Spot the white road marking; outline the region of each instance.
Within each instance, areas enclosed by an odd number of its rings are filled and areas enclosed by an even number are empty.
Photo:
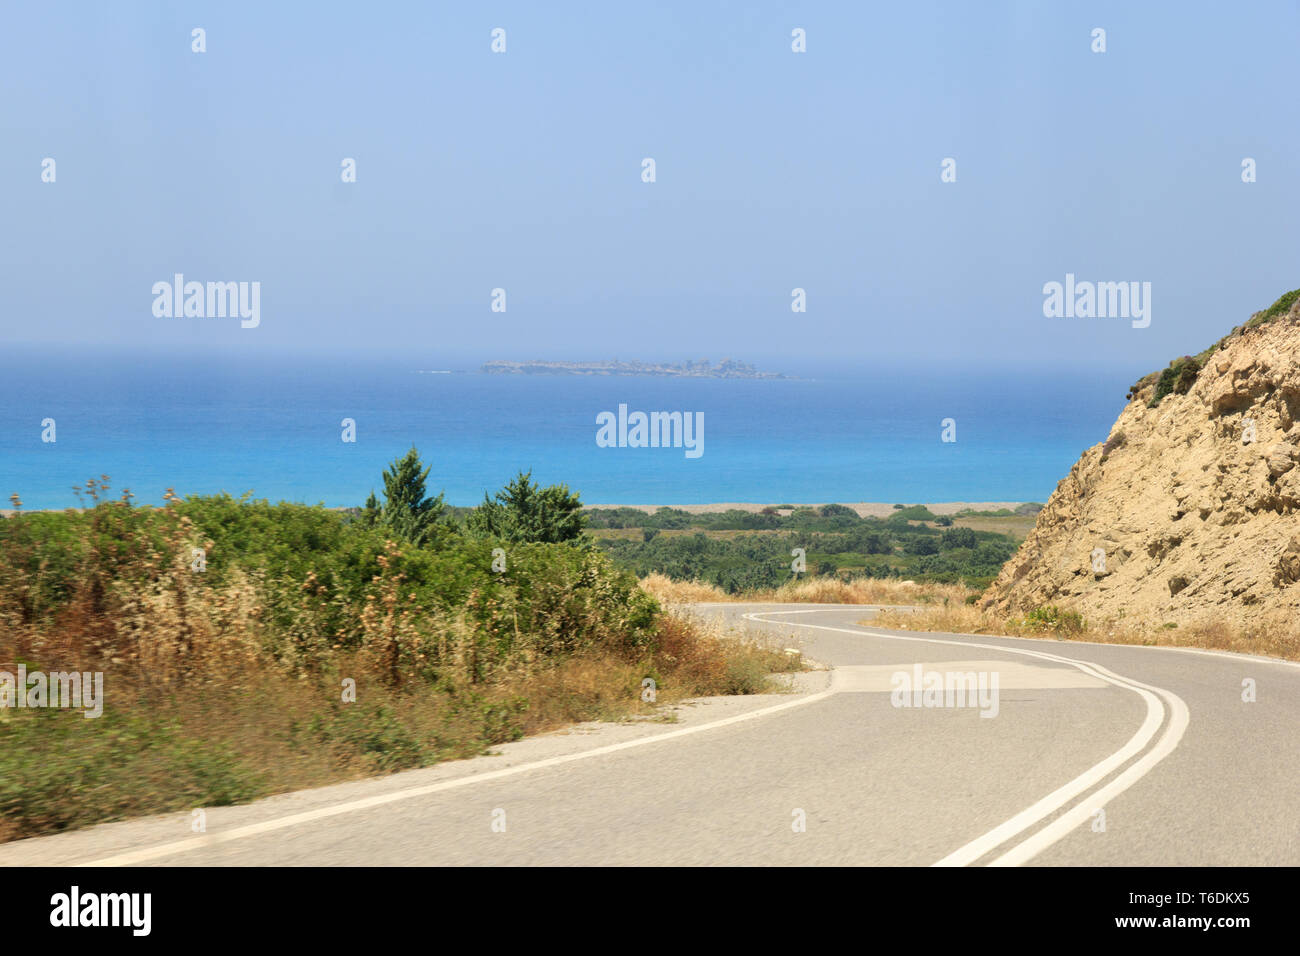
[[[1175,749],[1190,720],[1188,709],[1180,697],[1164,691],[1171,705],[1172,717],[1159,742],[1136,762],[1116,778],[1024,841],[990,862],[989,866],[1015,866],[1024,863],[1056,842],[1090,818],[1095,812],[1142,777],[1161,760]],[[1137,686],[1161,692],[1162,690],[1132,681]]]
[[[1147,720],[1124,748],[1020,814],[934,865],[961,865],[979,858],[1068,802],[1070,797],[1099,781],[1145,746],[1163,721],[1164,710],[1153,691],[1169,700],[1175,716],[1159,745],[1096,794],[1092,802],[1080,804],[993,862],[999,865],[1020,864],[1050,846],[1091,814],[1103,795],[1107,801],[1128,788],[1175,748],[1189,720],[1186,705],[1172,693],[1115,675],[1100,666],[1038,651],[944,639],[891,635],[865,628],[854,629],[779,621],[761,622],[871,636],[895,640],[955,645],[1013,653],[1068,664],[1106,682],[1137,692],[1148,704]],[[502,769],[363,798],[200,836],[109,856],[77,865],[87,867],[132,865],[221,844],[343,814],[573,762],[732,725],[820,701],[838,692],[834,683],[828,690],[721,720]],[[765,611],[743,615],[748,620],[761,621],[760,614],[806,614],[828,609],[815,608],[786,611]],[[981,849],[997,833],[1002,837]]]
[[[1300,669],[1300,662],[1264,655],[1239,652],[1164,645],[1144,645],[1075,640],[1069,642],[1076,646],[1135,649],[1148,652],[1171,652],[1224,658],[1241,662],[1269,664]],[[816,605],[812,610],[764,611],[755,613],[809,613],[828,610],[857,611],[910,610],[918,606],[902,605],[871,605],[840,604],[836,605]],[[1048,639],[1018,636],[991,634],[980,635],[959,633],[958,636],[976,639],[993,637],[1005,640],[1045,643]],[[744,602],[701,602],[699,606],[720,607],[735,607]]]
[[[109,867],[133,865],[192,850],[205,848],[347,813],[543,769],[719,728],[766,716],[823,700],[835,693],[833,688],[757,710],[711,722],[623,742],[492,771],[354,800],[243,826],[234,829],[117,854],[76,865],[84,867]]]
[[[925,672],[971,674],[997,674],[998,691],[1100,688],[1108,687],[1107,682],[1087,674],[1078,669],[1002,659],[927,661],[920,665]],[[834,687],[840,693],[874,693],[893,694],[896,690],[895,678],[902,668],[910,675],[917,662],[908,661],[881,665],[837,665],[832,672]]]
[[[1066,835],[1103,804],[1129,788],[1176,748],[1190,719],[1186,704],[1173,693],[1118,676],[1099,665],[1029,649],[928,637],[891,635],[863,626],[854,629],[796,622],[763,620],[763,614],[807,613],[801,610],[755,612],[743,615],[748,621],[837,632],[911,642],[952,645],[1013,653],[1068,664],[1104,681],[1139,694],[1147,705],[1146,717],[1136,734],[1119,750],[989,832],[952,852],[933,866],[964,866],[972,863],[1065,806],[1072,799],[1091,788],[1143,750],[1159,730],[1166,714],[1160,698],[1169,702],[1173,716],[1164,735],[1154,748],[1094,795],[992,862],[999,865],[1017,865],[1032,858]]]

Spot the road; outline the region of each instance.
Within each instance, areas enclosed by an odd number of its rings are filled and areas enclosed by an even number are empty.
[[[715,865],[1300,865],[1300,665],[1221,653],[1022,639],[888,631],[859,624],[875,611],[853,605],[696,605],[732,627],[760,629],[827,667],[801,676],[793,693],[710,699],[678,709],[678,722],[593,725],[501,746],[494,755],[262,800],[248,806],[204,809],[202,833],[188,811],[0,845],[0,865]],[[895,674],[916,675],[920,673],[972,673],[998,677],[997,697],[955,706],[896,706]],[[1243,701],[1243,682],[1253,682],[1255,701]]]

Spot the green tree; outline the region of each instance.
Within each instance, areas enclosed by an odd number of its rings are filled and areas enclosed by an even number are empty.
[[[851,508],[840,504],[828,504],[821,507],[820,512],[822,517],[830,517],[841,516],[854,518],[858,517],[857,512]]]
[[[917,536],[907,541],[903,547],[906,554],[922,556],[938,554],[940,550],[939,543],[932,537]]]
[[[385,499],[381,507],[372,489],[362,513],[362,521],[371,526],[378,525],[388,528],[397,536],[418,545],[431,543],[437,538],[439,529],[445,526],[445,509],[444,494],[429,498],[426,493],[426,482],[432,466],[423,467],[417,449],[413,446],[403,457],[395,460],[383,473]]]
[[[941,538],[941,550],[948,550],[962,548],[976,548],[978,541],[975,532],[969,528],[952,528],[943,532]]]
[[[472,534],[494,537],[513,542],[559,543],[579,538],[585,526],[586,516],[582,514],[579,496],[563,484],[540,487],[532,481],[531,471],[520,473],[492,498],[485,493],[484,502],[467,518],[467,527]]]

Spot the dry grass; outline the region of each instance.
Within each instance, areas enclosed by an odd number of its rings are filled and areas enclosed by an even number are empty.
[[[1170,626],[1171,622],[1156,622],[1127,619],[1099,622],[1083,620],[1080,626],[1073,626],[1067,618],[1056,626],[1025,616],[1000,616],[962,604],[951,603],[946,607],[930,607],[915,611],[884,610],[874,618],[859,623],[888,629],[1043,638],[1101,643],[1209,649],[1300,660],[1300,622],[1281,616],[1275,619],[1243,627],[1230,625],[1221,619],[1205,618]]]
[[[961,605],[974,590],[958,584],[918,583],[888,579],[858,579],[847,581],[834,577],[815,577],[791,582],[781,587],[730,594],[712,584],[696,581],[676,581],[661,574],[651,574],[640,580],[641,587],[662,602],[669,605],[716,602],[826,603],[831,604]]]
[[[1037,518],[1036,514],[1010,517],[980,517],[954,518],[953,527],[966,527],[978,531],[985,531],[1011,535],[1018,541],[1022,541],[1035,526]],[[926,522],[932,526],[939,527],[933,522]]]
[[[835,577],[816,577],[791,583],[768,593],[763,599],[775,602],[924,605],[962,602],[973,591],[960,584],[918,583],[888,579],[857,579],[847,582]]]
[[[732,601],[737,599],[714,585],[697,581],[679,581],[662,574],[653,573],[639,580],[641,588],[665,605]]]
[[[350,594],[307,573],[305,580],[234,566],[197,575],[190,566],[192,547],[212,547],[178,508],[130,509],[125,503],[100,506],[72,520],[8,518],[0,551],[0,669],[104,672],[104,715],[90,721],[73,709],[0,708],[0,842],[144,814],[238,803],[275,793],[411,768],[482,753],[491,746],[579,721],[654,716],[658,707],[690,697],[777,690],[769,674],[802,668],[801,660],[764,645],[724,636],[700,622],[659,611],[627,578],[607,567],[607,559],[555,545],[517,548],[509,587],[492,579],[471,589],[463,605],[439,606],[418,600],[408,573],[412,550],[386,541],[362,592]],[[642,681],[649,676],[656,684],[655,704],[642,701]],[[344,700],[344,680],[355,681],[355,699]],[[267,512],[268,520],[293,521],[294,513]]]
[[[731,637],[705,622],[665,613],[659,620],[656,646],[637,658],[596,649],[563,656],[550,667],[530,669],[485,685],[446,681],[393,688],[364,652],[337,655],[329,668],[306,676],[278,668],[235,663],[222,672],[192,674],[182,687],[161,688],[124,670],[106,672],[104,691],[112,704],[97,721],[71,711],[0,710],[0,842],[149,813],[240,803],[263,796],[474,756],[497,744],[582,721],[672,717],[667,707],[688,697],[761,693],[782,689],[769,675],[803,669],[802,659],[759,640]],[[642,681],[649,676],[656,684],[655,702],[642,701]],[[355,702],[343,702],[343,678],[356,680]]]

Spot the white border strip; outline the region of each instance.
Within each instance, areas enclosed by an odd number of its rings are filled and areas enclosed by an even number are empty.
[[[210,847],[348,813],[517,775],[741,723],[823,700],[835,693],[834,686],[826,690],[771,706],[696,726],[692,726],[574,753],[417,787],[413,787],[315,809],[243,826],[227,831],[126,852],[78,864],[82,867],[112,867],[134,865],[181,853]]]
[[[1172,717],[1165,732],[1155,746],[1111,782],[1091,795],[1089,800],[1081,802],[1024,841],[990,862],[989,866],[1017,866],[1026,862],[1064,837],[1094,814],[1096,810],[1127,789],[1176,748],[1189,722],[1190,716],[1185,704],[1177,695],[1133,681],[1134,686],[1158,691],[1165,695],[1171,706]]]
[[[896,640],[952,645],[1012,653],[1069,664],[1097,678],[1140,694],[1148,705],[1147,716],[1138,732],[1122,749],[1008,821],[934,865],[964,865],[979,858],[1056,810],[1073,796],[1102,779],[1144,747],[1163,722],[1164,710],[1154,692],[1170,702],[1175,718],[1156,747],[1095,795],[1098,803],[1110,799],[1127,789],[1176,747],[1190,718],[1185,704],[1174,694],[1115,675],[1098,665],[1037,651],[959,641],[887,634],[865,628],[855,629],[761,619],[758,614],[799,614],[831,609],[821,608],[745,613],[744,617],[755,622],[802,627]],[[133,865],[254,836],[347,813],[499,779],[728,726],[823,700],[837,692],[833,683],[827,690],[717,721],[506,768],[372,796],[247,825],[222,832],[121,853],[77,865],[84,867],[107,867]],[[1019,865],[1058,840],[1094,812],[1082,803],[1027,840],[992,862],[996,865]]]
[[[1100,805],[1125,791],[1176,748],[1190,719],[1186,704],[1171,692],[1116,675],[1100,665],[1028,649],[953,640],[888,634],[859,625],[857,629],[763,619],[764,614],[809,613],[803,610],[755,612],[743,615],[746,620],[782,626],[800,627],[911,642],[941,644],[1005,652],[1068,664],[1096,678],[1138,694],[1148,706],[1143,724],[1124,747],[997,827],[956,850],[933,865],[938,866],[967,866],[1051,815],[1102,780],[1146,748],[1164,721],[1165,711],[1161,698],[1169,702],[1173,716],[1165,734],[1153,749],[1095,795],[1095,801],[1080,804],[993,862],[1000,865],[1017,865],[1027,861],[1066,835]]]
[[[1085,646],[1103,648],[1124,648],[1151,651],[1184,653],[1235,660],[1279,665],[1294,668],[1300,668],[1300,662],[1261,654],[1168,645],[1151,645],[1077,640],[1071,639],[1069,643],[1075,646]],[[820,604],[810,605],[813,610],[850,610],[873,611],[926,609],[934,606],[918,605],[846,604]],[[1001,640],[1046,643],[1050,638],[992,634],[972,634],[956,633],[955,636],[983,639],[993,638]],[[698,602],[695,606],[722,607],[738,608],[748,606],[763,605],[765,602]],[[809,613],[809,611],[773,611],[755,613]],[[765,606],[780,607],[779,602]],[[917,632],[922,633],[940,633],[936,632]]]

